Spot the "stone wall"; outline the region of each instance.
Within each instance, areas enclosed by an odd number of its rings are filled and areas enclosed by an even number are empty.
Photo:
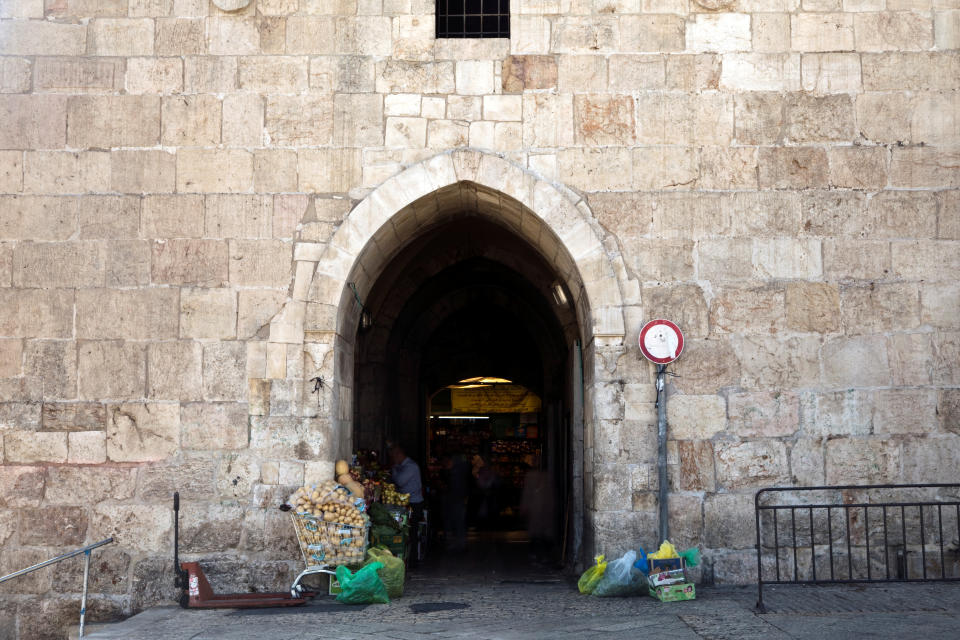
[[[591,301],[581,321],[587,344],[588,403],[583,438],[587,542],[611,554],[656,535],[652,372],[633,347],[642,321],[663,315],[679,322],[689,341],[670,388],[672,523],[677,543],[704,547],[707,580],[742,582],[751,580],[752,490],[765,485],[959,480],[960,429],[960,0],[514,0],[510,40],[434,40],[433,3],[420,0],[252,0],[246,9],[224,13],[205,0],[0,0],[0,553],[0,574],[112,534],[118,543],[96,554],[93,617],[120,616],[172,597],[170,495],[178,488],[184,500],[184,550],[209,559],[218,588],[283,587],[299,557],[288,521],[272,508],[292,485],[330,476],[332,459],[349,449],[350,390],[333,386],[313,396],[303,379],[340,380],[335,364],[351,360],[349,339],[337,333],[339,287],[372,229],[361,229],[348,213],[388,179],[452,149],[470,147],[503,157],[496,191],[530,180],[530,211],[545,219],[564,206],[580,212],[600,242],[601,296],[616,288],[617,304]],[[79,563],[0,587],[0,638],[53,638],[78,609]],[[378,211],[399,211],[415,197],[380,191]],[[533,189],[551,183],[564,197],[537,208]],[[455,168],[483,185],[485,173],[463,161]]]

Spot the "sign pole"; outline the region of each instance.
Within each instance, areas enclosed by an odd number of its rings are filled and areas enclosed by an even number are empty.
[[[660,542],[668,540],[669,535],[668,483],[667,466],[667,422],[665,381],[667,365],[679,357],[683,349],[684,343],[682,331],[675,323],[664,319],[655,319],[646,323],[640,331],[639,344],[642,355],[657,366],[656,389],[656,406],[658,414],[658,494],[659,538]]]
[[[659,514],[659,542],[669,540],[668,500],[667,457],[667,426],[665,380],[666,364],[658,364],[657,369],[657,379],[656,383],[657,395],[658,427],[658,486],[659,494],[658,498]]]

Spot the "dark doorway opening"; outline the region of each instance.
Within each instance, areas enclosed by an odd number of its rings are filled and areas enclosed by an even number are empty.
[[[455,500],[457,482],[450,483],[452,470],[466,464],[470,479],[466,503],[467,550],[478,569],[528,556],[552,565],[562,563],[572,518],[571,412],[573,392],[575,344],[579,337],[576,312],[556,270],[524,239],[490,219],[466,212],[420,234],[387,261],[363,303],[373,321],[370,327],[358,330],[355,344],[354,447],[384,452],[390,443],[400,443],[420,466],[429,495],[427,509],[432,532],[430,555],[435,560],[443,547],[460,548],[450,533],[450,503]],[[505,380],[487,387],[524,389],[537,403],[512,407],[454,400],[457,390],[479,376]],[[530,505],[549,502],[554,507],[531,512]],[[530,516],[549,521],[529,530]],[[495,476],[492,486],[484,475],[483,466]],[[532,477],[539,490],[531,497]]]

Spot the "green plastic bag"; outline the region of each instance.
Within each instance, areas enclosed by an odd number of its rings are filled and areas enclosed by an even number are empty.
[[[387,549],[380,547],[372,547],[367,552],[367,560],[365,566],[377,562],[383,564],[382,568],[378,570],[378,574],[386,588],[390,599],[402,597],[403,593],[405,574],[405,566],[403,560],[395,556]]]
[[[698,548],[693,547],[686,550],[679,552],[679,556],[684,559],[686,567],[691,568],[698,566],[700,562],[700,553]]]
[[[603,576],[607,565],[604,554],[595,557],[596,564],[585,571],[580,578],[578,582],[578,588],[580,593],[591,594],[599,581]]]
[[[341,586],[342,592],[336,597],[337,601],[346,604],[361,604],[378,603],[385,604],[389,603],[389,597],[385,586],[378,574],[378,570],[384,566],[382,562],[374,562],[359,569],[356,573],[352,573],[347,567],[338,566],[336,570],[336,576]]]

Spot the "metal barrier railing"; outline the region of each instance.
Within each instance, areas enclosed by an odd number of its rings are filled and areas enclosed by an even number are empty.
[[[79,634],[81,640],[84,636],[85,618],[91,551],[96,548],[112,543],[114,539],[111,537],[98,542],[53,558],[2,577],[0,577],[0,583],[1,583],[76,556],[81,554],[85,555],[83,582],[83,588],[80,613]]]
[[[756,493],[755,502],[758,595],[757,610],[764,612],[763,586],[774,584],[819,584],[889,582],[960,581],[960,484],[886,484],[803,487],[778,487],[761,489]],[[781,498],[772,502],[772,495]]]

